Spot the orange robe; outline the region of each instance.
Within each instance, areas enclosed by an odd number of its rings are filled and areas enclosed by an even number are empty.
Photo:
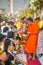
[[[30,35],[27,41],[26,40],[26,44],[24,48],[27,53],[36,53],[36,51],[38,40],[38,34],[39,30],[38,25],[37,23],[34,23],[30,24],[28,28],[28,32],[30,32]]]

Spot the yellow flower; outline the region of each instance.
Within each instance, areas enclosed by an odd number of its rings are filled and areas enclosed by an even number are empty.
[[[4,53],[3,52],[3,50],[0,50],[0,54]]]
[[[39,21],[39,28],[42,28],[43,24],[43,20]]]
[[[21,23],[19,22],[18,21],[17,26],[18,29],[21,28]]]

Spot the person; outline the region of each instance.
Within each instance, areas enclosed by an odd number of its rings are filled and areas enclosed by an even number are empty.
[[[17,52],[16,50],[17,54],[21,52],[20,49],[21,39],[19,35],[17,35],[16,38],[15,42],[16,48]]]
[[[28,65],[27,61],[27,57],[25,53],[24,52],[23,46],[21,42],[21,38],[18,36],[20,35],[16,36],[16,42],[15,42],[17,53],[16,51],[16,55],[19,61],[24,64],[27,65]]]
[[[23,17],[19,20],[21,21],[18,21],[16,25],[18,30],[21,30],[23,22],[24,22],[25,17]]]
[[[35,59],[36,50],[38,41],[38,36],[39,30],[38,25],[35,21],[34,23],[33,20],[30,16],[28,19],[29,23],[27,32],[29,32],[29,34],[28,38],[24,47],[24,50],[29,54],[29,58],[27,59],[33,58],[31,59]],[[33,57],[31,55],[32,53]]]
[[[3,35],[0,33],[0,46],[1,44]]]
[[[3,29],[6,25],[6,22],[4,20],[1,24],[1,29],[2,31],[1,32],[3,33]]]
[[[0,32],[0,54],[2,54],[2,52],[3,52],[1,47],[2,45],[3,36]]]
[[[14,39],[15,35],[16,34],[12,31],[9,31],[7,35],[7,39],[8,38],[12,40]]]
[[[39,28],[40,30],[43,26],[43,20],[40,20],[39,23]]]
[[[6,39],[4,45],[4,51],[2,55],[0,57],[1,60],[5,62],[5,65],[10,65],[11,61],[13,61],[15,59],[13,53],[11,52],[13,52],[15,48],[15,44],[9,39]]]
[[[3,52],[4,49],[4,42],[6,39],[7,38],[5,34],[4,36],[2,33],[2,38],[0,39],[2,39],[1,43],[1,47],[0,47]]]
[[[7,36],[8,31],[9,33],[9,29],[6,25],[3,29],[2,34]]]
[[[1,32],[1,24],[0,26],[0,34]]]
[[[3,41],[4,44],[4,40],[6,39],[6,36],[1,33],[0,34],[0,49]]]
[[[37,49],[36,53],[39,58],[42,54],[43,56],[43,26],[40,30],[38,38],[38,42]]]
[[[9,31],[15,31],[13,30],[14,26],[14,22],[13,21],[9,21],[8,23]]]
[[[40,21],[40,17],[36,17],[34,20],[35,22],[39,22]]]
[[[1,59],[0,61],[0,65],[5,65],[5,64]]]
[[[6,27],[4,27],[3,31],[4,33],[9,31],[9,29],[6,25]]]

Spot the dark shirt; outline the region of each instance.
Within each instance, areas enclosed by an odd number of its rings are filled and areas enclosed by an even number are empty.
[[[5,65],[10,65],[11,61],[14,60],[13,55],[8,52],[9,57],[8,58],[8,59],[5,63]]]

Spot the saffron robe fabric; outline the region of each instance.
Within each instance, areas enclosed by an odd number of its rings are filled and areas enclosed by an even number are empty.
[[[39,28],[37,23],[33,23],[29,25],[28,28],[28,32],[30,32],[30,34],[28,38],[24,47],[24,50],[28,53],[36,53],[36,51],[38,39]]]

